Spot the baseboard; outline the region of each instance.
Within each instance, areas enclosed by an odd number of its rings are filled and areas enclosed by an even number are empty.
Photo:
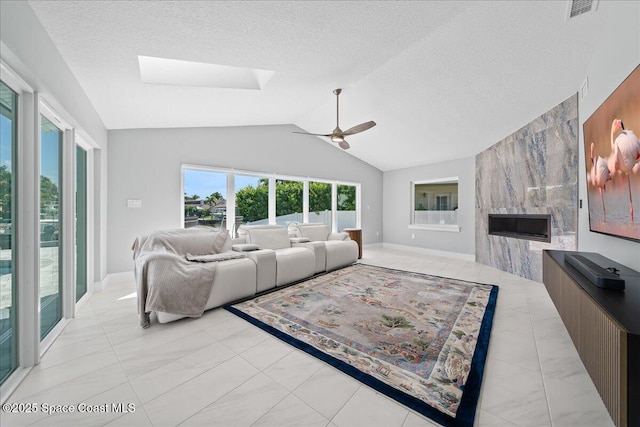
[[[475,255],[471,254],[465,254],[461,253],[437,250],[419,247],[395,244],[383,242],[384,243],[373,245],[380,245],[376,247],[378,247],[419,253],[462,260],[475,262]]]
[[[128,281],[134,281],[133,271],[127,271],[129,272],[111,273],[106,275],[102,282],[96,283],[94,289],[97,291],[102,291],[106,289],[110,284]]]
[[[12,394],[24,380],[28,374],[33,368],[33,367],[18,367],[5,381],[0,387],[0,404],[5,403]]]

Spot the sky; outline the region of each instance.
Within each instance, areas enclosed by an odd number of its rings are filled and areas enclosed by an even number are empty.
[[[12,125],[11,120],[4,116],[5,115],[0,115],[0,166],[4,165],[8,167],[8,170],[11,170],[11,148],[11,141]]]
[[[59,185],[59,172],[60,152],[59,154],[60,147],[59,138],[61,132],[43,132],[41,136],[41,175],[50,179],[54,184]]]
[[[184,192],[187,196],[191,196],[195,194],[199,196],[202,200],[215,192],[221,193],[223,198],[227,199],[226,177],[226,173],[188,169],[184,170]],[[255,177],[239,175],[235,175],[235,186],[236,190],[243,188],[249,185],[256,186],[260,177]]]
[[[48,177],[54,184],[59,185],[60,163],[60,138],[62,131],[57,130],[52,132],[42,132],[41,137],[41,175]],[[0,114],[0,166],[7,166],[8,170],[12,170],[12,130],[15,125],[10,118]],[[43,124],[51,122],[42,116]],[[11,109],[16,106],[7,104],[7,108]],[[3,90],[7,88],[3,85]]]

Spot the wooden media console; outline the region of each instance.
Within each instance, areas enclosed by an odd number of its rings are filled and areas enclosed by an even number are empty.
[[[543,282],[563,321],[585,367],[592,379],[602,399],[616,426],[625,427],[640,426],[640,273],[594,253],[545,250],[543,254]],[[614,267],[626,283],[626,288],[622,290],[603,289],[596,286],[565,260],[565,255],[580,255],[605,268]]]

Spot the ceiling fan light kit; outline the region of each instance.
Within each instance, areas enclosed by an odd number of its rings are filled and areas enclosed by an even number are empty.
[[[343,90],[339,88],[332,91],[336,96],[336,128],[329,134],[318,134],[303,132],[292,132],[295,133],[310,135],[329,137],[332,142],[336,143],[344,150],[348,149],[350,146],[344,138],[345,135],[353,135],[369,129],[377,124],[373,121],[366,122],[355,126],[345,131],[342,131],[339,126],[339,96]]]

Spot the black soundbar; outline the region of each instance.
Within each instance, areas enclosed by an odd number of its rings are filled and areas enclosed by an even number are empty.
[[[619,290],[625,289],[625,280],[621,278],[607,269],[602,267],[581,255],[565,255],[565,261],[572,266],[596,286],[601,288]]]

